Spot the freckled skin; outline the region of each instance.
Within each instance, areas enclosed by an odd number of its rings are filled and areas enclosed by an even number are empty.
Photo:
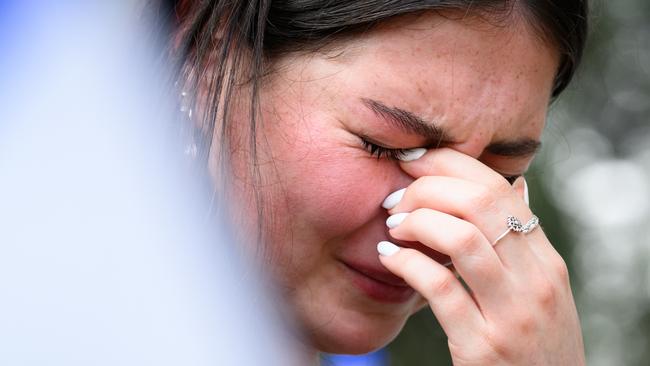
[[[341,353],[364,353],[385,345],[397,335],[407,318],[424,304],[419,296],[400,304],[383,303],[369,298],[354,287],[338,260],[354,259],[380,266],[375,247],[377,242],[388,239],[385,224],[387,212],[379,207],[389,193],[406,186],[414,180],[402,171],[395,162],[370,156],[363,148],[358,135],[363,133],[391,147],[408,148],[424,145],[422,137],[403,134],[377,118],[359,102],[359,98],[373,98],[389,105],[412,111],[433,121],[448,130],[451,138],[445,145],[479,159],[496,170],[523,173],[531,159],[508,159],[491,155],[483,150],[491,142],[525,137],[539,139],[542,132],[558,58],[553,48],[543,43],[526,25],[515,18],[505,26],[495,26],[474,18],[459,20],[428,14],[401,18],[384,24],[360,38],[345,43],[343,56],[328,58],[326,54],[295,55],[277,60],[275,71],[263,84],[261,99],[263,122],[260,128],[260,170],[265,185],[259,188],[269,213],[267,231],[272,270],[310,339],[310,346],[322,351]],[[235,186],[242,202],[251,202],[251,193],[246,186],[248,157],[235,151],[234,157],[235,176],[243,178]],[[245,146],[247,128],[246,115],[242,113],[234,119],[240,121],[233,146]],[[239,216],[255,218],[254,210],[244,203]]]

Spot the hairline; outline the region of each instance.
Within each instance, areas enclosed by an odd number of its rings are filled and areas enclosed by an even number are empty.
[[[418,18],[428,13],[434,13],[440,17],[454,21],[461,21],[505,27],[520,24],[538,39],[540,46],[545,46],[556,53],[557,63],[554,85],[562,67],[562,52],[559,42],[549,30],[547,25],[536,16],[528,6],[521,4],[521,1],[505,1],[512,6],[497,9],[493,6],[485,6],[468,9],[474,4],[464,8],[459,6],[440,9],[421,9],[390,16],[368,23],[353,26],[347,31],[334,34],[311,45],[302,43],[298,46],[265,51],[265,69],[261,79],[277,71],[277,65],[283,60],[294,60],[301,57],[312,57],[319,54],[332,61],[347,57],[355,42],[361,35],[374,32],[383,27],[400,27],[411,18]],[[453,15],[463,15],[454,19]]]

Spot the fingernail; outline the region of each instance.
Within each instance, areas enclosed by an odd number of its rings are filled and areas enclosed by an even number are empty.
[[[391,215],[386,221],[386,225],[391,229],[392,229],[400,225],[408,215],[410,213],[399,213],[397,214]]]
[[[406,162],[408,162],[416,160],[423,156],[427,151],[425,148],[413,148],[415,149],[411,149],[403,151],[400,155],[399,160]]]
[[[529,192],[527,183],[524,177],[524,197],[523,197],[525,202],[528,206],[530,205],[529,202]]]
[[[386,241],[382,241],[377,244],[377,250],[381,256],[390,256],[396,253],[400,250],[400,247],[390,242]]]
[[[388,210],[389,210],[395,207],[401,200],[405,192],[406,188],[403,188],[388,195],[382,204],[382,207]]]

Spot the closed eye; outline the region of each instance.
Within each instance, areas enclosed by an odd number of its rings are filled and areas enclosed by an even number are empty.
[[[371,156],[376,156],[377,159],[386,158],[390,160],[401,160],[405,154],[408,149],[394,148],[388,148],[369,141],[365,138],[361,137],[361,141],[365,150],[369,152]],[[516,175],[508,176],[503,176],[508,182],[511,186],[522,175],[520,174]]]
[[[405,153],[407,149],[403,149],[389,148],[378,145],[367,140],[361,137],[361,140],[365,150],[369,152],[371,156],[375,156],[379,159],[382,158],[386,158],[390,160],[399,160],[404,157]]]

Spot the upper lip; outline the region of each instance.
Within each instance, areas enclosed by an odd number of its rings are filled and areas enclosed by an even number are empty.
[[[376,267],[363,264],[359,263],[353,263],[345,261],[342,261],[344,265],[370,278],[382,283],[393,286],[402,287],[409,287],[409,285],[401,278],[383,269],[376,268]]]

